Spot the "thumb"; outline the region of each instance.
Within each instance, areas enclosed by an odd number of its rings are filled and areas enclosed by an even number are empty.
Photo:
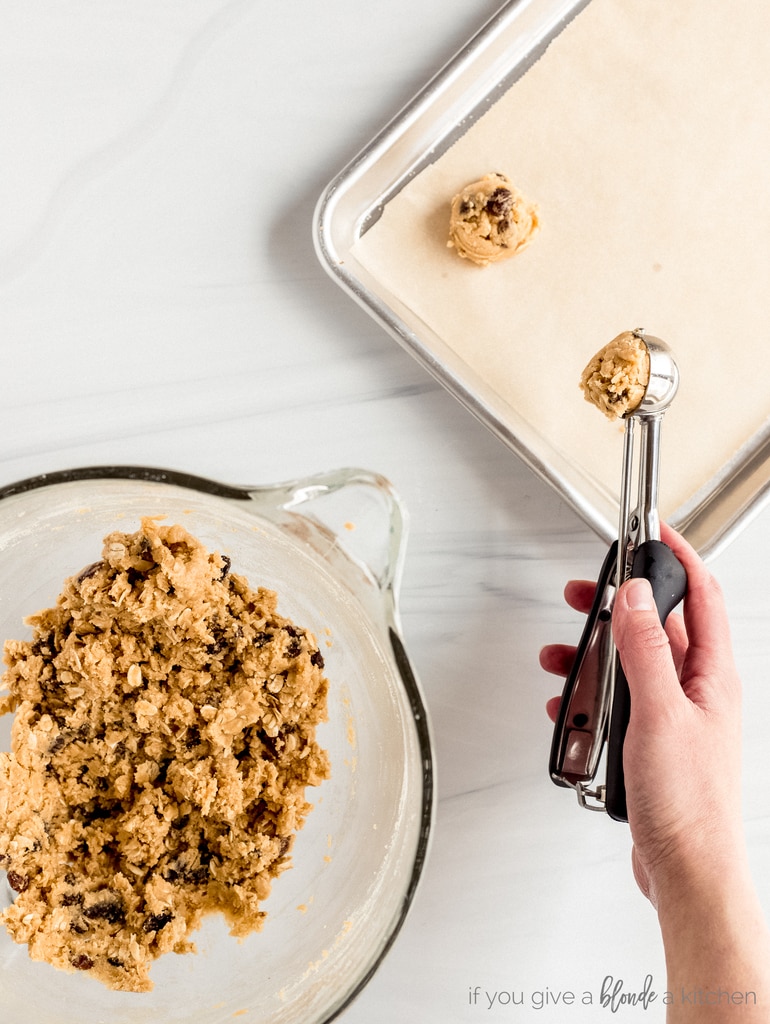
[[[630,579],[622,585],[616,597],[612,615],[613,637],[628,684],[633,706],[638,715],[654,708],[659,713],[662,706],[675,699],[674,694],[682,694],[667,634],[660,622],[649,581],[641,579]]]

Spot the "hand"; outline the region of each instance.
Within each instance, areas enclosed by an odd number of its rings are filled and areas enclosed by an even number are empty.
[[[770,1010],[770,936],[749,868],[740,808],[740,683],[733,659],[727,615],[720,588],[694,550],[675,532],[662,526],[661,534],[685,568],[689,582],[682,617],[674,613],[661,628],[647,580],[629,580],[617,593],[612,616],[613,635],[630,689],[631,709],[623,756],[634,874],[641,890],[657,908],[667,965],[667,991],[678,994],[667,1007],[667,1024],[723,1024],[728,1020],[766,1024]],[[574,659],[575,648],[551,644],[541,651],[541,664],[547,671],[566,676]],[[577,610],[589,612],[596,587],[585,581],[571,581],[564,590],[568,603]],[[693,1003],[684,993],[708,991],[707,1005]],[[728,1005],[730,992],[746,993],[739,1006]],[[552,719],[558,713],[559,697],[547,703]]]
[[[728,871],[743,847],[740,799],[740,683],[733,659],[726,611],[718,584],[689,544],[664,524],[662,535],[684,566],[689,580],[683,618],[674,613],[661,628],[648,582],[632,579],[619,590],[613,612],[613,633],[631,692],[631,714],[624,749],[624,766],[630,829],[634,843],[633,865],[639,888],[656,904],[664,887],[678,885],[683,874],[701,870],[705,861]],[[551,644],[540,653],[544,669],[566,676],[574,657],[574,648]],[[565,589],[566,600],[575,610],[589,611],[595,586],[585,581],[571,581]],[[560,698],[548,702],[548,713],[555,718]]]

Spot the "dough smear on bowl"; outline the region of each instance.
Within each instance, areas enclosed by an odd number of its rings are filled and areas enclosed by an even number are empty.
[[[293,838],[311,809],[303,793],[329,776],[329,757],[315,740],[316,725],[326,718],[327,690],[323,659],[313,635],[278,614],[276,593],[251,586],[231,570],[228,557],[211,553],[182,527],[145,518],[136,534],[112,533],[104,539],[102,559],[66,581],[55,606],[30,617],[32,640],[6,642],[4,686],[10,693],[0,701],[0,714],[15,712],[9,753],[0,753],[0,863],[17,898],[0,916],[12,939],[28,945],[30,956],[66,970],[82,970],[114,990],[151,991],[151,962],[164,952],[195,952],[190,936],[206,913],[221,912],[239,938],[261,927],[266,914],[259,908],[277,875],[289,865]]]
[[[481,266],[508,258],[522,251],[529,244],[539,228],[538,207],[526,200],[505,174],[492,173],[468,185],[453,198],[451,205],[448,247],[453,247],[459,256]]]
[[[635,410],[643,400],[649,380],[649,353],[645,344],[638,332],[628,331],[620,334],[593,357],[582,373],[580,383],[585,399],[596,406],[611,420],[624,417]]]

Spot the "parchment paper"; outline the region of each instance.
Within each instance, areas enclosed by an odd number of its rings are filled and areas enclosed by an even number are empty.
[[[381,219],[358,241],[353,254],[370,273],[420,317],[529,423],[599,486],[614,494],[619,490],[621,430],[584,401],[577,386],[581,370],[596,351],[623,330],[641,327],[670,343],[680,368],[683,385],[663,423],[662,513],[667,516],[689,500],[764,425],[770,413],[770,384],[766,367],[770,320],[770,101],[770,6],[758,2],[733,5],[705,0],[593,0],[551,44],[539,61],[451,148],[388,203]],[[507,262],[479,269],[446,247],[449,202],[464,185],[490,171],[506,173],[527,197],[539,203],[542,229],[529,249]]]

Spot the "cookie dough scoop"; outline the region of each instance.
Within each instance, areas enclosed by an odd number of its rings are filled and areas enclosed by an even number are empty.
[[[662,624],[686,592],[686,573],[670,548],[661,541],[658,507],[661,422],[679,387],[679,371],[672,353],[666,343],[639,330],[622,333],[591,360],[580,378],[585,397],[609,417],[625,421],[618,535],[607,554],[599,576],[594,603],[588,617],[571,672],[566,681],[552,743],[550,772],[553,782],[576,789],[581,806],[606,812],[615,820],[628,821],[623,766],[623,746],[630,715],[630,695],[610,629],[615,594],[622,583],[633,576],[649,579]],[[606,744],[606,783],[591,789]],[[635,477],[637,494],[635,506],[630,503]],[[641,428],[638,451],[635,443],[636,424]]]

